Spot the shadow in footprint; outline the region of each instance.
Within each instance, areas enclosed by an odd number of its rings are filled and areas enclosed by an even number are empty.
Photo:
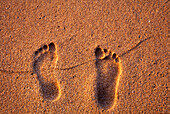
[[[57,48],[55,44],[53,43],[48,44],[50,45],[45,45],[37,50],[35,53],[34,57],[33,68],[34,73],[36,73],[39,81],[40,87],[40,91],[44,99],[44,100],[55,101],[59,99],[61,94],[61,92],[60,87],[58,82],[54,77],[53,70],[55,67],[57,60],[58,62]]]
[[[41,85],[41,92],[43,96],[43,98],[48,100],[52,100],[56,99],[57,96],[58,98],[59,92],[59,88],[57,87],[57,83],[51,82],[52,83],[45,82],[47,83],[43,83],[39,84]]]
[[[96,62],[97,74],[97,78],[96,95],[95,93],[96,100],[98,104],[98,105],[101,109],[108,110],[114,108],[115,105],[117,100],[117,90],[119,82],[121,71],[120,60],[118,56],[114,53],[106,49],[102,49],[99,45],[95,50]]]

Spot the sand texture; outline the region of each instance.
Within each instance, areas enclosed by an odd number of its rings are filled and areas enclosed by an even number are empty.
[[[38,113],[65,114],[90,114],[135,113],[168,113],[168,20],[169,4],[168,0],[150,0],[146,1],[138,0],[134,1],[130,0],[76,0],[48,0],[44,1],[40,0],[1,0],[0,3],[0,114]]]

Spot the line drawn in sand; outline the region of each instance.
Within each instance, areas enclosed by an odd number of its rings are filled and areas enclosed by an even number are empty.
[[[119,59],[120,58],[124,56],[137,48],[144,42],[152,38],[152,36],[149,37],[141,41],[131,48],[123,53],[119,55]],[[3,73],[21,73],[26,74],[31,73],[32,74],[33,73],[32,70],[23,71],[19,70],[14,70],[16,71],[11,70],[7,70],[0,68],[0,71]],[[73,65],[69,67],[65,68],[55,68],[58,70],[70,70],[85,64],[96,60],[96,58],[94,59],[92,59],[82,63],[76,64],[78,65]]]
[[[96,90],[97,101],[100,107],[104,109],[110,109],[114,107],[117,99],[117,89],[119,82],[119,78],[122,71],[121,72],[120,58],[129,53],[137,48],[144,42],[152,38],[152,36],[151,36],[136,44],[136,45],[120,55],[119,57],[114,53],[108,50],[97,47],[95,52],[96,58],[70,67],[64,68],[56,68],[56,62],[58,61],[57,48],[55,44],[53,43],[48,44],[50,45],[45,45],[36,51],[34,56],[33,67],[33,71],[15,71],[0,69],[0,72],[5,73],[23,73],[27,74],[29,73],[33,74],[34,73],[36,74],[41,86],[41,91],[42,95],[45,100],[56,101],[60,98],[61,94],[60,86],[57,80],[53,78],[53,71],[54,67],[59,70],[70,70],[90,62],[95,61],[96,61],[97,75],[98,73],[97,80],[97,92]],[[51,75],[48,74],[47,78],[46,76],[45,78],[46,71],[47,70],[51,70]],[[103,94],[103,92],[109,94],[109,97],[101,97]],[[106,82],[108,81],[110,83],[107,85],[104,80],[103,82],[102,80],[108,79]],[[111,78],[105,78],[107,73],[109,74]],[[114,91],[112,94],[108,93],[109,90]],[[107,69],[105,68],[101,68],[101,66],[105,67],[109,70],[105,71]],[[42,69],[40,68],[45,68],[46,70],[40,70]],[[107,101],[110,97],[111,101]],[[113,73],[109,71],[114,71],[114,73]],[[111,86],[109,87],[108,85],[112,85],[112,88]],[[106,89],[107,87],[108,86],[108,90]],[[113,81],[111,81],[112,79],[113,77]]]

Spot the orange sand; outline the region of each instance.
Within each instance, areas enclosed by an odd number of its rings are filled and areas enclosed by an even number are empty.
[[[105,113],[108,111],[103,111],[98,108],[95,99],[95,84],[97,73],[96,73],[94,49],[99,45],[107,49],[113,50],[116,54],[120,55],[127,52],[125,55],[120,58],[122,62],[122,74],[119,82],[118,91],[118,98],[116,103],[114,109],[108,112],[123,113],[168,113],[168,62],[167,41],[168,31],[167,27],[168,13],[168,0],[154,0],[137,2],[137,1],[112,0],[86,1],[71,1],[67,0],[63,1],[54,0],[46,1],[1,0],[0,15],[0,37],[0,74],[1,78],[0,85],[0,113],[11,113],[15,114],[22,113],[68,113],[72,114],[79,113],[89,113],[94,114],[101,113]],[[55,71],[55,76],[60,84],[62,93],[60,99],[55,102],[49,102],[44,100],[39,91],[40,86],[36,74],[32,73],[33,53],[44,44],[48,44],[52,41],[58,45],[58,59],[57,68]],[[137,46],[138,43],[148,37],[152,37],[149,39],[144,41]],[[128,52],[132,47],[136,47]]]

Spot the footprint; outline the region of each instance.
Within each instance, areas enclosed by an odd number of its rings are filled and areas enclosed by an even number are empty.
[[[96,96],[97,102],[100,108],[104,110],[114,109],[117,99],[117,91],[119,83],[120,76],[122,69],[121,71],[121,66],[119,57],[116,54],[109,50],[101,48],[99,45],[95,50],[96,61],[97,75],[97,81]]]
[[[43,96],[44,100],[51,101],[55,101],[59,99],[61,95],[60,85],[59,84],[55,77],[54,73],[54,69],[58,60],[57,49],[57,47],[53,42],[48,45],[45,45],[37,50],[35,53],[34,57],[33,68],[34,73],[36,73],[38,78],[39,82],[41,88],[40,89],[41,95]]]

